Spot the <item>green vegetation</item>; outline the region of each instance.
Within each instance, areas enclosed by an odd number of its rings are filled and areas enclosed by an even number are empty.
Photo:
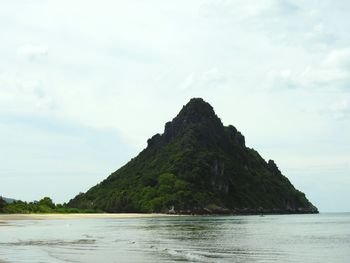
[[[148,146],[140,154],[100,183],[84,193],[80,193],[68,203],[68,207],[84,209],[98,209],[108,212],[166,212],[173,207],[177,213],[227,213],[243,211],[264,211],[296,213],[301,212],[318,212],[316,208],[307,200],[304,194],[294,188],[287,178],[281,173],[273,161],[266,162],[256,151],[245,146],[245,137],[232,125],[225,127],[210,105],[201,99],[192,99],[171,122],[166,123],[164,134],[157,134],[148,140]]]
[[[18,214],[41,213],[96,213],[96,210],[88,209],[81,209],[66,207],[68,205],[54,204],[50,197],[43,197],[40,201],[36,202],[29,202],[29,203],[21,201],[15,201],[11,203],[7,203],[0,197],[0,213],[14,214]]]
[[[4,208],[5,208],[6,204],[6,203],[2,197],[0,197],[0,213],[2,213]]]

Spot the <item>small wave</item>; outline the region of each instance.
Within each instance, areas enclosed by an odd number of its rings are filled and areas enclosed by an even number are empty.
[[[175,258],[182,259],[187,261],[196,262],[211,262],[209,258],[204,255],[203,255],[193,252],[182,250],[165,249],[166,253]]]
[[[2,242],[1,241],[0,245],[9,246],[59,246],[78,245],[86,245],[93,244],[97,241],[94,239],[79,239],[77,240],[70,241],[56,240],[33,240],[25,241],[9,242],[6,243]]]

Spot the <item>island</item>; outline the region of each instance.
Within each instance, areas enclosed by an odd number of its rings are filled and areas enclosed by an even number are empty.
[[[295,188],[288,179],[281,172],[273,160],[265,161],[256,150],[246,146],[244,136],[232,125],[225,126],[215,112],[212,106],[201,98],[193,98],[186,104],[172,121],[166,123],[163,134],[157,134],[147,140],[147,147],[122,167],[94,186],[85,193],[80,193],[67,203],[67,207],[73,209],[96,210],[111,213],[153,213],[186,214],[262,214],[318,213],[317,208],[306,198],[305,194]]]

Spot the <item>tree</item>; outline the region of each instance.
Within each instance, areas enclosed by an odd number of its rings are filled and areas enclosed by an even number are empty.
[[[46,197],[42,198],[39,202],[39,205],[42,206],[46,206],[52,209],[56,208],[55,207],[55,205],[52,200],[52,199],[48,197]]]
[[[0,198],[0,212],[3,212],[3,208],[5,207],[7,203],[5,201],[1,196]]]

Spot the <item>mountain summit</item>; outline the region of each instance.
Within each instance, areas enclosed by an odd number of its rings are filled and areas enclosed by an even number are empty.
[[[184,106],[176,117],[165,125],[164,133],[155,135],[149,139],[147,147],[138,155],[103,181],[84,193],[79,194],[68,203],[70,207],[99,209],[108,212],[162,212],[203,214],[218,213],[318,213],[317,208],[310,203],[302,192],[296,190],[287,178],[280,171],[273,160],[267,162],[254,150],[245,146],[245,138],[233,125],[224,126],[211,105],[200,98],[193,98]]]

